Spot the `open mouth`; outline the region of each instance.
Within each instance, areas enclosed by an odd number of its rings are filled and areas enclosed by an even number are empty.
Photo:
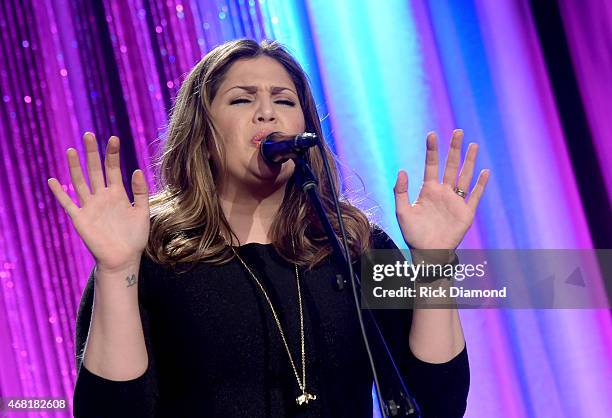
[[[251,143],[259,147],[261,142],[269,135],[276,131],[270,130],[265,130],[267,131],[262,131],[258,133],[252,138]]]

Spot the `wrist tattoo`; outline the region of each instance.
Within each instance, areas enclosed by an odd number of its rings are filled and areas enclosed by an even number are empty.
[[[136,284],[137,280],[135,273],[130,276],[126,277],[127,285],[127,287],[130,287]]]

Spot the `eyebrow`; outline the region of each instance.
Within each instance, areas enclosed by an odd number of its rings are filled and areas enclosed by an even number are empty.
[[[257,86],[234,86],[227,90],[224,94],[226,94],[233,89],[237,88],[242,89],[250,93],[256,93],[257,91]],[[277,86],[272,86],[271,88],[271,92],[274,96],[274,94],[278,94],[285,90],[288,90],[297,95],[293,90],[287,87]]]

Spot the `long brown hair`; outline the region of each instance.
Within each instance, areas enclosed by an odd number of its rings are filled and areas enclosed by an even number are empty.
[[[263,56],[271,57],[283,65],[295,84],[304,115],[306,131],[315,133],[323,139],[321,126],[315,103],[306,75],[300,66],[281,44],[265,40],[260,43],[249,39],[240,39],[225,43],[213,49],[196,64],[181,86],[171,113],[163,149],[156,161],[158,191],[150,197],[151,217],[151,231],[145,254],[159,264],[174,266],[179,263],[193,263],[205,261],[215,264],[225,263],[234,257],[221,232],[232,231],[222,210],[216,188],[214,167],[209,158],[211,150],[215,150],[222,163],[226,157],[222,141],[214,128],[211,116],[211,104],[226,73],[235,61]],[[331,247],[306,195],[296,187],[292,176],[287,185],[283,201],[271,227],[272,244],[282,257],[310,269],[331,254]],[[342,213],[353,261],[370,246],[370,223],[367,216],[347,199],[340,196]],[[331,187],[325,175],[323,161],[320,154],[314,147],[305,156],[319,182],[318,189],[335,231],[339,235],[332,198]],[[325,155],[332,172],[335,189],[338,193],[340,182],[334,156],[325,144]],[[295,243],[295,255],[291,243]]]

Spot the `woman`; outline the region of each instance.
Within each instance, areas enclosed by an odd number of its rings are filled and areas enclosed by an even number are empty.
[[[215,48],[196,65],[181,87],[172,114],[159,169],[160,189],[151,199],[141,170],[132,174],[133,204],[128,201],[121,179],[118,137],[109,138],[105,161],[106,187],[94,134],[84,134],[91,191],[84,180],[76,150],[67,151],[72,180],[81,206],[77,207],[52,178],[48,184],[97,262],[85,289],[77,321],[77,363],[79,368],[74,401],[75,416],[262,417],[304,416],[363,417],[372,416],[371,373],[350,292],[335,290],[328,280],[342,269],[333,263],[323,231],[304,195],[293,183],[294,162],[272,167],[265,164],[258,153],[259,141],[273,131],[295,134],[307,131],[322,135],[316,108],[305,74],[294,59],[279,44],[238,39]],[[386,311],[379,319],[405,380],[426,416],[461,416],[465,409],[469,377],[467,355],[457,309],[420,310]],[[438,159],[435,134],[428,134],[425,181],[416,203],[409,204],[406,172],[400,172],[395,187],[397,216],[406,244],[412,249],[456,249],[469,227],[489,173],[482,173],[467,202],[464,197],[472,176],[477,145],[471,144],[458,179],[462,132],[454,132],[443,183],[438,183]],[[370,225],[366,216],[347,201],[341,203],[353,262],[368,248],[398,248],[383,231]],[[306,155],[320,183],[319,188],[326,210],[332,214],[331,187],[324,177],[322,158],[313,149]],[[339,183],[330,151],[325,154]]]

